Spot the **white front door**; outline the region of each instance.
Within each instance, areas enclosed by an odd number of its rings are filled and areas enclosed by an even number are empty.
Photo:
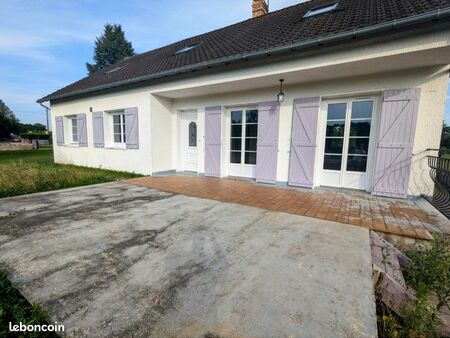
[[[323,145],[323,160],[322,171],[320,181],[322,186],[329,186],[355,189],[366,190],[368,185],[368,170],[371,158],[373,138],[373,124],[374,100],[370,99],[363,99],[361,100],[346,100],[330,102],[326,103],[326,115],[321,122],[325,125],[325,133]]]
[[[255,178],[256,174],[257,142],[258,120],[258,108],[237,108],[231,110],[228,117],[230,120],[229,158],[228,171],[229,176],[243,177],[250,178]]]
[[[184,154],[183,158],[184,164],[184,170],[187,171],[198,172],[198,149],[197,145],[198,141],[197,136],[197,112],[182,112],[183,128],[183,134]]]

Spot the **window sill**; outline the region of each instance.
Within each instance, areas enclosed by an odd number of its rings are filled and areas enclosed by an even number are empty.
[[[62,146],[74,148],[79,148],[79,144],[77,143],[73,143],[69,144],[65,144]]]
[[[114,150],[128,150],[125,145],[123,146],[105,146],[104,150],[105,149]]]

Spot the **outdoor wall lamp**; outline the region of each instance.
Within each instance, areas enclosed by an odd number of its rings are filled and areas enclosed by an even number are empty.
[[[279,80],[280,84],[280,91],[277,96],[277,102],[281,104],[284,100],[285,93],[284,95],[283,90],[283,88],[282,88],[284,80],[285,79],[281,79]]]

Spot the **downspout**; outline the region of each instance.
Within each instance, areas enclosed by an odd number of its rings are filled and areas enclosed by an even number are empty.
[[[237,61],[254,59],[272,55],[296,51],[312,47],[321,46],[328,43],[354,39],[375,33],[379,33],[384,31],[395,30],[400,28],[430,21],[435,21],[450,17],[450,7],[445,9],[440,9],[427,13],[402,19],[398,19],[372,26],[328,36],[322,37],[285,46],[244,54],[237,55],[220,59],[210,62],[206,62],[182,67],[168,71],[164,71],[131,79],[94,87],[56,96],[51,98],[53,100],[62,99],[74,96],[131,84],[170,76],[213,67],[222,65],[226,65]],[[42,98],[37,101],[38,103],[47,101],[50,99]]]
[[[37,101],[41,107],[43,107],[46,111],[46,124],[47,132],[49,132],[50,131],[49,126],[49,115],[50,107],[49,107],[45,105],[41,102]]]

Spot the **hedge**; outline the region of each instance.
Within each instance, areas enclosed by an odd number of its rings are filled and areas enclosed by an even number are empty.
[[[22,139],[35,140],[33,139],[44,140],[50,140],[51,138],[51,133],[47,134],[39,133],[21,133],[20,136]]]

